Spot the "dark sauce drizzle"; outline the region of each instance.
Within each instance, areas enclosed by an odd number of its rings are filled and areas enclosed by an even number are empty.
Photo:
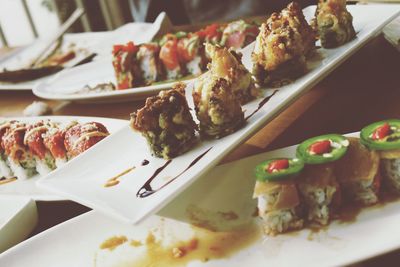
[[[149,161],[146,159],[144,159],[141,164],[141,166],[145,166],[149,164]]]
[[[255,110],[249,115],[244,119],[247,120],[251,117],[263,107],[276,93],[279,90],[275,90],[272,94],[266,97],[258,104],[258,108]]]
[[[151,185],[151,183],[163,169],[167,167],[172,161],[173,160],[168,160],[164,165],[157,169],[154,173],[138,191],[136,195],[137,197],[144,198],[149,196],[155,193],[165,187],[183,174],[189,169],[195,165],[198,161],[210,151],[213,147],[211,147],[192,161],[183,171],[158,188],[157,189],[153,189]]]

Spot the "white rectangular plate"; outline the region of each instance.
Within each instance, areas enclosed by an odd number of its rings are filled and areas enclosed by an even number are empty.
[[[147,247],[131,247],[128,242],[111,251],[98,248],[103,241],[114,236],[125,236],[130,240],[144,241],[149,232],[153,232],[162,240],[172,239],[175,244],[179,241],[188,241],[193,235],[193,229],[187,222],[201,222],[205,225],[215,226],[219,230],[228,230],[249,221],[259,223],[259,219],[252,216],[255,210],[256,202],[252,197],[255,182],[253,171],[255,165],[269,158],[294,156],[295,146],[257,155],[217,167],[197,181],[175,199],[156,216],[151,216],[140,225],[134,226],[116,221],[97,212],[93,211],[62,224],[34,237],[0,256],[0,266],[62,267],[77,266],[139,266]],[[400,219],[400,201],[368,208],[361,212],[353,223],[342,223],[332,222],[328,228],[318,233],[312,232],[308,229],[275,237],[266,237],[259,233],[249,245],[227,257],[206,262],[192,261],[187,266],[237,267],[248,266],[260,267],[269,266],[343,266],[400,248],[400,237],[398,229],[398,223]],[[237,214],[237,219],[225,220],[218,214]],[[153,266],[183,266],[178,264],[164,265],[154,259]]]
[[[65,198],[52,194],[47,191],[37,187],[35,182],[41,177],[38,174],[26,180],[18,180],[8,183],[0,185],[0,195],[15,195],[24,196],[32,198],[36,200],[45,201],[50,201],[65,200]],[[13,120],[13,119],[29,123],[35,122],[44,119],[50,119],[53,121],[65,123],[75,120],[82,123],[94,121],[99,122],[105,125],[111,134],[114,134],[128,124],[126,120],[92,117],[64,116],[43,116],[39,117],[30,117],[8,118],[4,118],[4,120]],[[0,117],[0,122],[4,121]]]
[[[245,126],[234,133],[221,139],[212,141],[202,142],[188,152],[172,160],[167,166],[165,160],[153,158],[143,137],[139,134],[133,132],[127,127],[120,131],[80,157],[80,161],[73,161],[65,168],[60,169],[38,181],[39,186],[102,212],[109,214],[126,222],[137,223],[159,210],[197,179],[201,175],[217,164],[226,154],[271,120],[298,97],[309,89],[369,40],[379,33],[382,28],[394,17],[399,13],[400,6],[368,5],[364,6],[349,6],[354,18],[354,25],[358,36],[352,41],[336,49],[318,49],[319,59],[310,62],[308,73],[291,84],[281,88],[264,106],[264,98],[256,99],[243,107],[247,116],[258,110],[247,122]],[[167,167],[160,172],[151,185],[156,188],[166,183],[173,177],[180,176],[156,193],[144,198],[136,197],[137,193],[150,177],[162,166]],[[121,183],[113,187],[104,187],[105,181],[135,165],[136,169],[122,177]],[[313,16],[315,7],[305,8],[305,15],[309,18]],[[189,104],[193,109],[191,97],[191,86],[188,86],[186,94]],[[266,89],[264,97],[268,97],[273,93],[274,89]],[[150,164],[145,166],[140,165],[144,159],[150,160]]]

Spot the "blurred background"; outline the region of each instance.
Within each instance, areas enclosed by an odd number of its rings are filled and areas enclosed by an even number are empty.
[[[244,17],[264,15],[280,9],[291,1],[284,0],[227,0],[223,1],[207,0],[0,0],[0,47],[7,46],[22,46],[30,43],[36,38],[46,38],[56,31],[59,26],[69,17],[76,8],[83,7],[87,12],[68,32],[105,31],[112,30],[128,22],[152,22],[161,11],[165,11],[175,25],[196,24],[217,21],[221,22],[228,21]],[[299,2],[302,6],[307,6],[317,1],[301,0]]]

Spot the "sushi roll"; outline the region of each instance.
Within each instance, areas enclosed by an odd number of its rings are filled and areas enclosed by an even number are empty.
[[[150,85],[154,83],[163,79],[164,75],[162,65],[160,59],[159,60],[160,46],[155,43],[148,43],[146,44],[140,44],[137,54],[137,62],[141,71],[141,76],[143,81],[143,85]]]
[[[130,42],[125,45],[113,45],[113,54],[112,65],[113,65],[117,83],[117,89],[121,90],[135,87],[143,84],[143,79],[141,71],[139,64],[137,60],[137,55],[139,48],[131,42]]]
[[[315,15],[314,24],[318,32],[322,47],[327,48],[334,48],[342,45],[346,43],[354,38],[356,34],[352,23],[353,19],[351,15],[346,8],[346,0],[319,0]]]
[[[146,99],[145,106],[131,114],[131,125],[132,129],[139,132],[145,137],[153,155],[167,159],[173,158],[189,150],[196,142],[196,138],[195,131],[197,127],[189,110],[189,107],[185,97],[185,86],[182,82],[174,85],[173,89],[160,92],[157,96],[150,97]]]
[[[301,9],[297,3],[291,3],[279,13],[273,13],[266,22],[261,25],[260,32],[256,39],[255,47],[252,54],[253,68],[252,72],[258,84],[262,85],[270,85],[278,87],[288,83],[305,73],[306,69],[306,57],[315,46],[315,37],[312,29],[305,20]]]
[[[348,139],[350,143],[347,153],[339,160],[335,164],[335,173],[346,197],[350,200],[365,205],[375,204],[379,199],[379,193],[381,182],[381,176],[379,170],[379,154],[375,151],[369,150],[365,145],[361,144],[359,139],[350,137]]]
[[[242,110],[239,99],[235,96],[232,88],[232,84],[223,78],[214,78],[211,72],[206,72],[196,80],[192,94],[196,113],[196,115],[200,123],[200,135],[204,138],[220,138],[234,132],[244,124],[244,113]]]
[[[3,136],[2,141],[2,145],[4,149],[4,155],[5,155],[10,168],[13,172],[14,176],[21,180],[27,179],[35,174],[36,174],[36,163],[34,158],[28,147],[24,143],[24,139],[27,129],[27,127],[25,123],[15,121],[10,124],[9,128],[7,128]]]
[[[3,146],[2,143],[3,136],[5,135],[7,129],[10,128],[11,124],[11,123],[7,121],[0,123],[0,178],[9,178],[13,177],[13,174],[7,162],[7,156],[5,155],[5,151]]]
[[[263,223],[264,232],[269,235],[275,235],[293,230],[301,229],[304,223],[303,218],[303,211],[300,194],[296,185],[296,175],[301,172],[304,166],[303,162],[299,159],[280,158],[268,160],[256,166],[255,170],[256,182],[253,197],[258,199],[258,216],[262,219]]]
[[[68,160],[67,156],[67,152],[64,143],[66,130],[78,124],[78,121],[73,121],[64,126],[58,123],[50,123],[47,131],[43,135],[43,142],[46,148],[51,154],[55,160],[55,164],[57,168],[63,166]]]
[[[363,128],[360,135],[362,143],[370,149],[378,152],[380,157],[380,167],[383,178],[383,181],[390,191],[400,194],[400,120],[396,119],[387,120],[374,123]]]
[[[209,65],[209,69],[213,78],[223,78],[231,85],[231,89],[241,104],[244,104],[249,101],[253,99],[258,95],[258,91],[257,91],[250,73],[244,66],[241,62],[241,54],[233,50],[210,44],[206,44],[206,51],[208,55],[211,59],[211,63]]]
[[[50,125],[49,121],[43,122],[45,121],[40,121],[33,124],[28,125],[24,138],[24,144],[28,147],[34,158],[36,162],[36,168],[37,172],[41,175],[46,175],[57,167],[56,166],[55,159],[51,153],[45,145],[43,136],[47,133]]]
[[[228,24],[223,31],[221,40],[220,44],[225,47],[229,48],[238,49],[243,48],[255,40],[259,32],[258,25],[254,24],[247,23],[243,20],[238,20]]]
[[[169,80],[175,80],[183,77],[186,73],[185,69],[183,65],[179,60],[178,51],[178,39],[175,35],[171,34],[166,34],[163,38],[160,43],[161,48],[160,50],[159,57],[164,67],[166,74],[166,78]]]
[[[327,225],[334,215],[340,206],[341,202],[341,189],[334,172],[333,162],[338,160],[346,154],[349,142],[344,136],[333,134],[329,134],[308,139],[299,145],[296,152],[297,157],[301,158],[306,165],[303,171],[297,179],[299,189],[305,204],[307,212],[307,220],[313,224],[323,225]]]
[[[195,33],[195,34],[199,36],[201,40],[201,43],[208,43],[215,44],[219,44],[221,43],[222,33],[225,27],[222,25],[220,25],[215,23],[210,25],[209,25],[203,29],[200,30]]]
[[[205,55],[204,47],[199,36],[198,35],[190,33],[185,36],[179,39],[177,45],[179,61],[186,67],[187,73],[193,75],[197,76],[201,74],[205,70],[208,61]]]
[[[74,158],[105,138],[109,135],[107,128],[103,124],[96,122],[87,122],[89,123],[77,124],[69,128],[65,132],[65,136],[64,143],[67,154],[68,159]]]

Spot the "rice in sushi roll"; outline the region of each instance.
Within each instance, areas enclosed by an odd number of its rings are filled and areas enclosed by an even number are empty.
[[[141,71],[141,75],[143,83],[143,85],[150,85],[154,83],[163,79],[164,75],[162,66],[159,58],[160,46],[156,43],[149,43],[145,44],[140,44],[137,54],[137,62]]]

